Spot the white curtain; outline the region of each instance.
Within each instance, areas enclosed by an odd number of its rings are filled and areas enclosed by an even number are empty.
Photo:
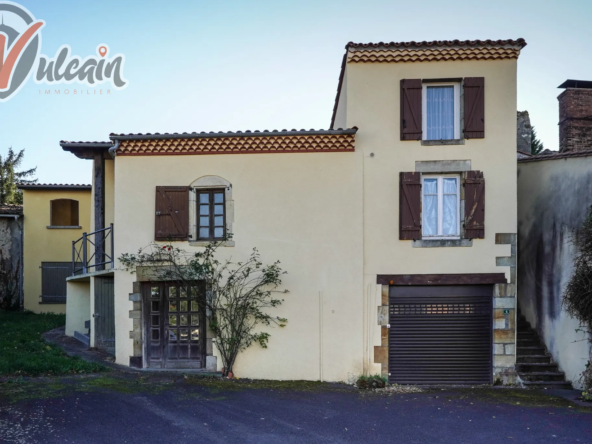
[[[457,207],[458,201],[457,196],[458,190],[456,178],[443,178],[443,209],[442,232],[442,236],[458,235],[458,216],[459,212]]]
[[[454,139],[454,86],[434,86],[432,87],[427,87],[427,140],[449,140]]]
[[[436,236],[438,233],[438,188],[437,179],[425,179],[423,185],[424,192],[423,201],[423,235],[428,236]]]

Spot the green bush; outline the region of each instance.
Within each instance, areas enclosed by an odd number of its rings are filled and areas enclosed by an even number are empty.
[[[379,375],[373,375],[369,376],[360,376],[357,380],[355,385],[358,389],[365,390],[371,390],[379,388],[384,388],[388,382],[387,379]]]

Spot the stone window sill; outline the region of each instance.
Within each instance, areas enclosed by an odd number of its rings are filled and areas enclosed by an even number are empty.
[[[434,248],[457,247],[472,247],[472,239],[423,239],[419,240],[414,240],[412,243],[414,248]]]
[[[431,146],[450,145],[464,145],[465,143],[464,139],[454,139],[452,140],[422,140],[421,143],[422,146]]]
[[[212,242],[210,241],[189,241],[189,246],[196,247],[204,247],[210,244]],[[220,246],[225,247],[234,247],[236,242],[232,241],[226,241],[220,243]]]
[[[48,229],[80,229],[83,227],[79,226],[50,226],[52,225],[45,227]]]

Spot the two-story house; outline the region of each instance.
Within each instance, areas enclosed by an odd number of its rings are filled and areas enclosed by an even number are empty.
[[[243,377],[343,381],[361,374],[381,373],[396,383],[488,383],[514,380],[515,353],[517,196],[516,191],[516,76],[518,55],[526,43],[522,40],[452,41],[362,44],[347,44],[330,129],[167,134],[110,134],[110,142],[61,142],[63,149],[94,162],[92,230],[107,228],[114,242],[100,240],[99,266],[85,262],[85,273],[68,278],[68,330],[91,318],[91,346],[114,339],[116,362],[144,368],[216,366],[216,351],[203,325],[180,325],[180,289],[169,283],[155,282],[123,270],[117,260],[123,253],[132,253],[154,241],[174,240],[183,250],[196,251],[206,243],[233,233],[220,255],[240,260],[257,247],[265,261],[279,260],[287,272],[283,283],[290,292],[276,312],[290,319],[286,329],[272,328],[268,350],[253,346],[240,355],[234,370]]]
[[[23,252],[23,289],[24,309],[36,312],[66,313],[66,280],[74,271],[72,258],[72,242],[81,237],[85,231],[89,231],[91,195],[91,185],[33,183],[35,184],[19,184],[18,188],[23,191],[23,229],[24,233]]]

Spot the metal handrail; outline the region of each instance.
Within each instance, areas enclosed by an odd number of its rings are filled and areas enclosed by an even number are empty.
[[[72,275],[85,274],[94,271],[104,270],[106,265],[109,265],[109,268],[114,268],[114,248],[113,223],[109,227],[103,228],[90,233],[83,233],[82,237],[75,241],[72,241]],[[89,242],[94,248],[92,254],[88,257],[88,246]],[[109,255],[104,247],[106,242],[109,239],[110,248]]]

